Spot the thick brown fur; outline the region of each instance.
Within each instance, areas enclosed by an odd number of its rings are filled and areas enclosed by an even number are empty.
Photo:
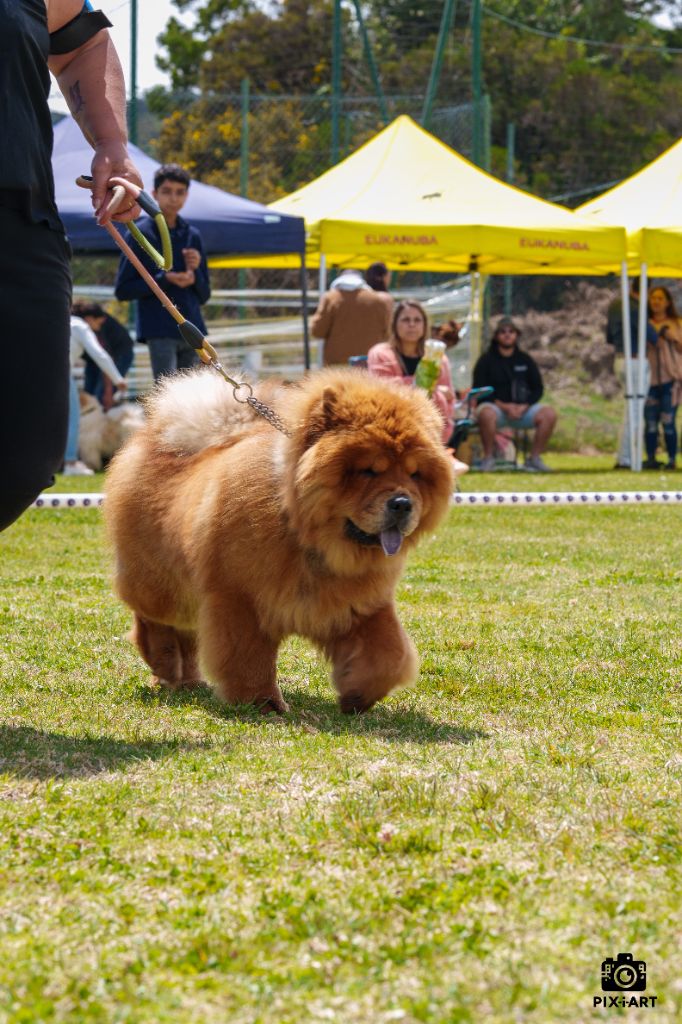
[[[310,376],[298,387],[268,387],[260,394],[288,424],[293,436],[287,437],[233,399],[230,387],[212,371],[202,369],[168,381],[149,402],[147,423],[115,457],[109,469],[105,513],[116,556],[116,588],[134,612],[133,638],[159,683],[174,688],[196,684],[202,670],[228,703],[252,703],[281,712],[287,709],[276,681],[277,649],[287,634],[308,636],[331,659],[333,680],[344,712],[365,711],[396,687],[413,682],[419,669],[416,651],[397,618],[393,595],[407,555],[422,534],[433,530],[448,509],[453,481],[450,460],[440,441],[442,425],[438,414],[424,393],[375,380],[359,370],[326,370]],[[403,541],[397,553],[385,555],[379,537],[397,538]]]

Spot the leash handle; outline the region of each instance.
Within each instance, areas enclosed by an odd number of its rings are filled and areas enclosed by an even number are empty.
[[[136,224],[132,221],[127,225],[136,241],[161,270],[171,270],[173,263],[172,246],[168,226],[158,205],[152,196],[143,189],[124,178],[112,177],[108,183],[113,186],[113,196],[107,208],[106,213],[112,213],[117,210],[127,192],[155,222],[160,235],[162,249],[161,254],[140,231]],[[83,188],[92,189],[94,181],[90,175],[80,175],[76,180],[76,184]]]

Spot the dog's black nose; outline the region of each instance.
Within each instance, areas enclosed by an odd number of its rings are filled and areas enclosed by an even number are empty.
[[[408,495],[399,494],[392,497],[387,501],[386,505],[389,512],[393,513],[396,518],[400,520],[408,517],[412,510],[412,501]]]

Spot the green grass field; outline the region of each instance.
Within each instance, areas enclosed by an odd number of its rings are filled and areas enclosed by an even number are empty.
[[[221,706],[208,691],[168,697],[151,689],[146,668],[125,639],[129,614],[112,596],[100,511],[33,511],[0,537],[0,901],[0,1021],[267,1024],[426,1022],[678,1021],[682,1015],[682,720],[682,511],[678,508],[453,509],[445,527],[418,550],[399,589],[401,614],[423,657],[420,682],[359,718],[339,714],[325,666],[308,643],[294,638],[281,651],[281,682],[292,711],[283,721]],[[608,473],[612,458],[583,460],[557,455],[549,459],[563,471],[549,478],[519,474],[466,477],[462,489],[678,488],[677,476]],[[647,997],[657,996],[655,1009],[593,1009],[602,961],[624,951],[647,963]],[[56,490],[101,489],[103,478],[59,480]]]

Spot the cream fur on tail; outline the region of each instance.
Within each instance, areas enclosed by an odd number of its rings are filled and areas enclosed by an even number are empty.
[[[214,445],[224,444],[252,424],[256,415],[247,404],[235,400],[232,387],[213,369],[203,367],[167,378],[160,383],[145,403],[149,422],[158,439],[161,448],[173,452],[190,455]]]

